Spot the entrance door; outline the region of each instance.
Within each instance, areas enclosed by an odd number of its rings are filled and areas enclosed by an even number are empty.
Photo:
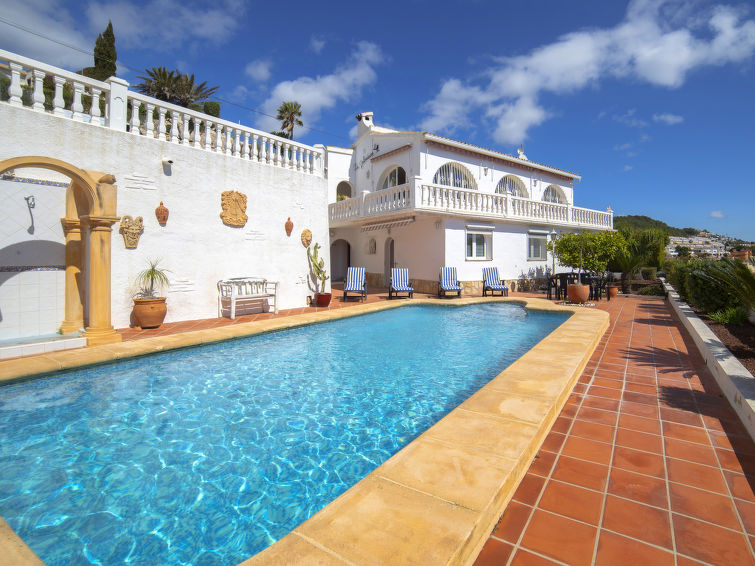
[[[331,247],[331,273],[332,281],[335,282],[345,281],[347,269],[350,264],[349,253],[350,247],[348,242],[342,239],[334,241]]]
[[[394,240],[389,237],[385,243],[384,266],[384,284],[387,288],[390,284],[391,268],[396,266],[394,256],[395,249]]]

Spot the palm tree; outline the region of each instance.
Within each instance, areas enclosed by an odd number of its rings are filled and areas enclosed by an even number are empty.
[[[176,70],[170,70],[161,66],[145,70],[146,76],[137,76],[143,81],[135,86],[138,91],[152,97],[181,106],[186,107],[193,103],[210,98],[220,87],[207,87],[206,81],[196,85],[194,75],[183,74]]]
[[[175,93],[174,95],[175,103],[181,106],[187,107],[191,104],[200,101],[208,99],[215,94],[219,87],[207,87],[206,81],[199,84],[195,84],[194,75],[182,74],[177,76]]]
[[[161,66],[149,69],[145,69],[146,76],[136,76],[143,81],[135,85],[136,89],[143,94],[168,102],[172,102],[177,79],[177,72],[173,71]]]
[[[303,122],[299,119],[302,115],[301,105],[297,102],[293,101],[284,101],[278,109],[276,119],[281,121],[281,130],[288,132],[287,137],[292,140],[294,139],[293,132],[295,125],[299,126],[303,126]]]

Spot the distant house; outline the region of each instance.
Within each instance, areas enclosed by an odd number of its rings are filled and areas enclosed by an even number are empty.
[[[358,114],[357,141],[349,148],[326,147],[332,271],[333,280],[343,279],[348,265],[365,266],[369,284],[387,285],[391,267],[407,267],[418,291],[435,292],[440,266],[455,266],[466,291],[480,291],[483,267],[497,267],[501,276],[511,282],[542,278],[554,268],[554,262],[546,247],[547,242],[561,232],[612,230],[613,212],[574,207],[574,187],[581,179],[579,175],[559,168],[530,161],[521,148],[517,157],[426,132],[398,131],[374,125],[371,111]]]
[[[738,259],[742,261],[747,262],[752,258],[752,251],[746,248],[741,250],[731,250],[729,255],[733,258]]]

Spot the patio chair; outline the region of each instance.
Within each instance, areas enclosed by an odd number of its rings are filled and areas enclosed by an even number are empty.
[[[457,293],[457,297],[461,297],[461,291],[462,289],[458,281],[457,275],[457,271],[455,267],[441,267],[440,269],[438,293],[438,297],[452,293]]]
[[[409,283],[408,268],[391,268],[391,278],[389,290],[389,299],[392,299],[394,294],[398,297],[398,294],[403,292],[408,293],[408,297],[412,299],[414,290]]]
[[[365,276],[365,267],[349,267],[347,270],[346,281],[343,290],[343,300],[345,301],[347,297],[347,293],[360,293],[363,303],[366,299]]]
[[[483,268],[483,296],[486,296],[488,291],[493,297],[496,291],[500,292],[502,296],[508,296],[508,288],[499,277],[497,267],[491,267],[489,268]]]

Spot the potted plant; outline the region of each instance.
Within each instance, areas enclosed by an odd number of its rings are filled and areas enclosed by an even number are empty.
[[[148,267],[136,275],[136,285],[140,288],[133,298],[134,304],[133,312],[137,325],[144,329],[157,328],[162,324],[167,312],[166,298],[157,296],[159,290],[170,284],[167,275],[168,270],[159,267],[160,260],[148,260]]]
[[[609,260],[626,247],[626,242],[621,234],[614,232],[604,232],[592,233],[586,232],[578,234],[571,233],[561,234],[555,241],[548,244],[549,248],[554,252],[560,264],[567,267],[578,268],[578,281],[581,281],[581,272],[583,268],[591,272],[604,274]],[[586,302],[589,296],[589,286],[578,283],[567,286],[567,295],[572,302],[582,303]]]
[[[317,307],[325,307],[329,306],[333,294],[325,292],[325,285],[328,277],[325,267],[324,258],[318,257],[318,251],[320,247],[319,243],[315,243],[313,248],[310,246],[307,247],[307,251],[313,278],[320,281],[320,291],[314,293],[314,299],[313,304]]]

